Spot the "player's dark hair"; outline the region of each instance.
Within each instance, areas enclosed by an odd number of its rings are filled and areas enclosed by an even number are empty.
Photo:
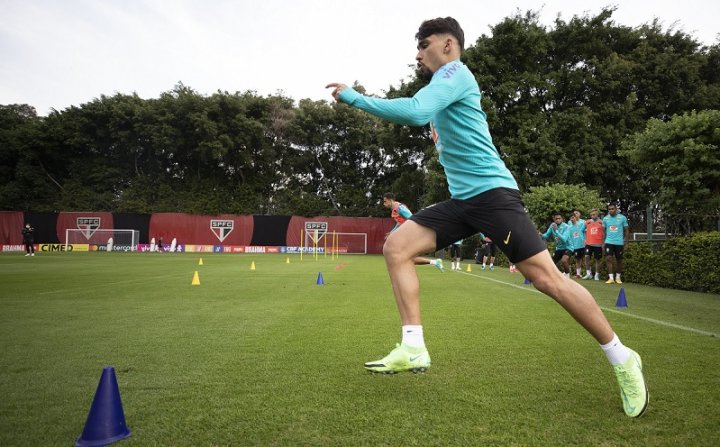
[[[383,199],[395,200],[394,199],[395,197],[393,193],[388,192],[383,195]]]
[[[434,34],[450,34],[457,39],[461,51],[464,50],[464,33],[458,22],[453,17],[447,17],[443,18],[437,18],[424,21],[420,26],[418,31],[415,36],[417,40],[422,40]]]

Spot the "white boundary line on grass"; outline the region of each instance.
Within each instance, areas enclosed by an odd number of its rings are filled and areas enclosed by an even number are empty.
[[[669,327],[683,330],[711,337],[720,338],[720,334],[718,334],[677,324],[651,318],[641,316],[610,308],[600,306],[601,309],[605,311],[627,316],[633,318],[657,324]]]
[[[625,312],[610,308],[599,306],[601,310],[649,322],[668,327],[682,330],[716,338],[720,338],[720,334],[715,333],[694,328],[660,320]],[[460,273],[481,279],[498,283],[534,293],[543,294],[539,291],[537,289],[519,285],[500,280],[477,275],[471,273],[460,271]]]

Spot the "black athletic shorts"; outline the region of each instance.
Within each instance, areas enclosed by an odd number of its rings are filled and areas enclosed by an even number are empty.
[[[573,251],[574,257],[578,260],[580,260],[584,258],[585,252],[585,248],[578,248],[580,249],[576,249]]]
[[[496,249],[497,249],[496,245],[492,242],[487,242],[484,247],[484,256],[495,257],[496,255]]]
[[[595,259],[601,259],[602,257],[602,247],[600,246],[586,245],[585,250],[585,255],[587,256],[591,256]]]
[[[451,258],[460,258],[461,256],[461,247],[460,245],[452,244],[450,247],[450,254]]]
[[[625,245],[606,244],[605,245],[605,255],[608,256],[613,256],[618,260],[623,260],[624,246]]]
[[[503,251],[511,262],[518,263],[546,249],[545,245],[525,210],[519,191],[507,188],[496,188],[465,200],[451,199],[427,207],[412,215],[410,219],[421,225],[433,229],[436,233],[436,247],[445,247],[460,239],[466,238],[479,232],[489,236],[499,249]]]
[[[562,250],[555,250],[552,257],[554,263],[556,264],[565,256],[566,256],[570,257],[573,253],[573,251],[565,249],[560,249]]]

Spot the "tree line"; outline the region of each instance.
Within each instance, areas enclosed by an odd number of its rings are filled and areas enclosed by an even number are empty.
[[[203,95],[180,83],[157,98],[143,99],[132,93],[106,96],[41,117],[28,104],[0,105],[0,209],[37,211],[82,210],[147,213],[156,212],[385,216],[380,197],[390,190],[413,210],[448,197],[445,181],[427,128],[408,128],[383,121],[355,109],[328,101],[294,100],[283,95],[259,96],[254,91]],[[495,144],[524,192],[551,185],[580,185],[629,212],[653,207],[665,223],[687,231],[712,227],[720,214],[720,137],[717,130],[720,105],[720,45],[703,46],[685,32],[664,28],[656,21],[634,28],[613,22],[613,7],[595,14],[556,20],[551,28],[542,25],[536,12],[517,13],[502,20],[466,50],[462,58],[477,78]],[[425,84],[418,75],[387,90],[387,98],[412,95]]]

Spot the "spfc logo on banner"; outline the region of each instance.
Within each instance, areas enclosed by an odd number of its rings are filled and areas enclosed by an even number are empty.
[[[328,222],[305,222],[305,231],[314,242],[316,243],[326,235],[328,228]]]
[[[101,218],[97,217],[78,217],[76,220],[76,225],[83,235],[89,240],[96,231],[100,227],[101,223]]]
[[[234,220],[216,220],[214,219],[210,221],[210,229],[216,236],[222,243],[226,237],[233,231],[234,225]]]

